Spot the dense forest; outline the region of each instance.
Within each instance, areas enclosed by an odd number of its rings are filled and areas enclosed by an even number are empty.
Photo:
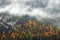
[[[0,40],[59,40],[60,38],[60,28],[58,28],[55,24],[54,26],[52,22],[54,22],[54,20],[46,18],[45,20],[44,18],[39,20],[35,17],[30,16],[26,15],[20,16],[16,16],[5,13],[1,13],[0,16]]]

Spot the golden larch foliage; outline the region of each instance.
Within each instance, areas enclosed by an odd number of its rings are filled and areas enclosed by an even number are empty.
[[[49,34],[49,32],[45,32],[44,35],[44,36],[48,36]]]
[[[13,31],[11,34],[11,38],[15,39],[13,38],[15,38],[15,33]]]
[[[3,31],[1,38],[2,39],[6,39],[5,31],[4,33]]]

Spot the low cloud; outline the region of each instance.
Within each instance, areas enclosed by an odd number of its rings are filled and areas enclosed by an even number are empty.
[[[59,7],[60,7],[60,5],[59,5],[60,3],[59,3],[59,0],[49,0],[49,1],[48,0],[33,0],[33,1],[32,0],[10,0],[10,1],[7,0],[2,0],[6,2],[3,2],[0,0],[1,3],[2,3],[3,7],[0,7],[0,14],[1,12],[7,12],[14,15],[19,14],[19,15],[27,15],[28,14],[28,15],[32,15],[33,16],[49,17],[49,18],[52,18],[52,17],[54,18],[58,16],[58,14],[60,14],[60,8]],[[5,3],[6,6],[3,5],[3,3]],[[9,5],[8,2],[9,2]],[[57,14],[57,13],[59,13]],[[7,4],[8,4],[8,5]],[[57,15],[56,14],[57,14]],[[60,16],[60,15],[59,16]]]

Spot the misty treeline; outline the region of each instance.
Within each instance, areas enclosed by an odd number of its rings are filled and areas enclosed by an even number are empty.
[[[26,15],[22,16],[13,16],[9,14],[0,14],[0,39],[3,40],[59,40],[60,38],[60,28],[57,28],[57,26],[53,26],[50,22],[46,22],[46,23],[42,21],[41,20],[40,22],[41,18],[38,22],[37,18],[30,16]],[[50,21],[50,20],[49,19],[49,21]]]

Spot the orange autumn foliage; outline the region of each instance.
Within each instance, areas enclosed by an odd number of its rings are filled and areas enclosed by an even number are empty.
[[[15,33],[13,32],[12,31],[11,38],[15,38]]]
[[[35,28],[37,25],[37,24],[34,20],[33,24]]]
[[[2,39],[6,39],[6,36],[3,34],[1,38]]]
[[[6,39],[6,36],[4,31],[1,38],[2,39]]]
[[[27,22],[29,23],[30,26],[32,23],[32,21]]]
[[[45,32],[44,35],[44,36],[48,36],[49,34],[49,32]]]

